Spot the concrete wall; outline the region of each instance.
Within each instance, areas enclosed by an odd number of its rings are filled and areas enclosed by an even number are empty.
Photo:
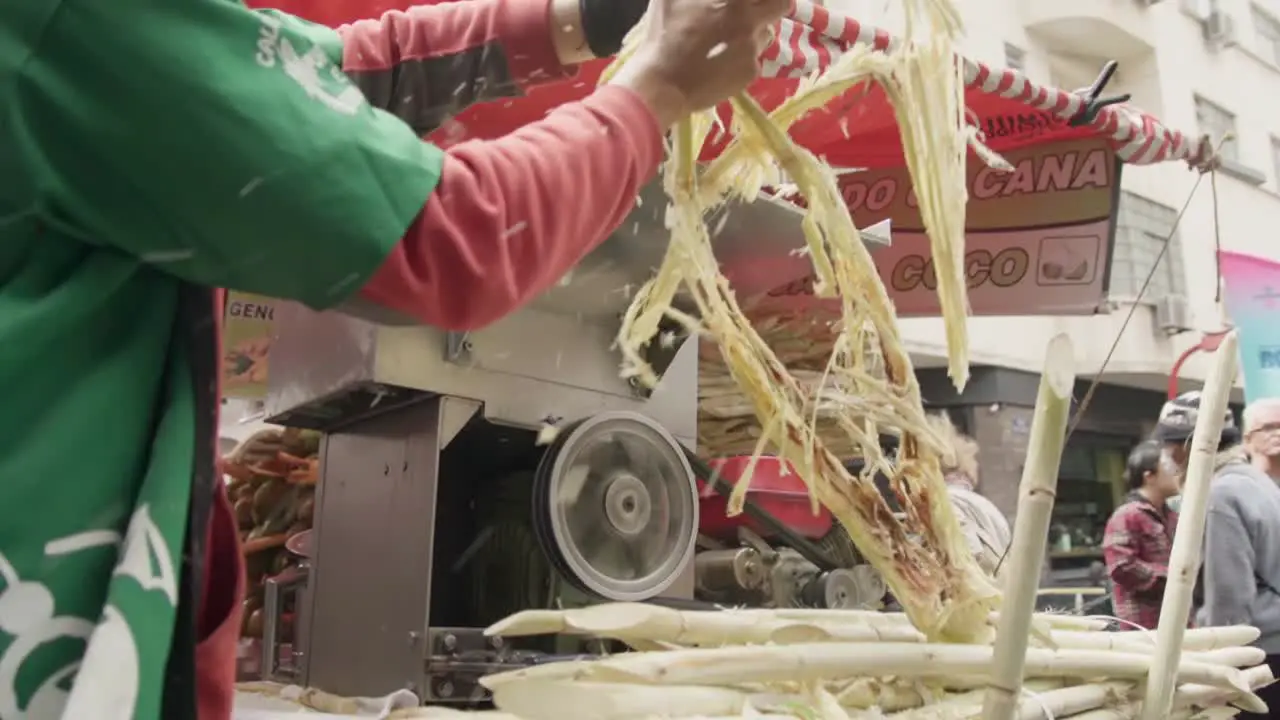
[[[1014,516],[1017,504],[1019,483],[1026,455],[1032,411],[1029,407],[1010,405],[972,407],[974,436],[981,448],[979,457],[981,481],[979,490],[1010,518]]]

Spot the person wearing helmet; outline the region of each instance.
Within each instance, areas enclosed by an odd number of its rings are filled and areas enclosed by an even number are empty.
[[[1240,434],[1229,410],[1224,418],[1210,489],[1202,572],[1204,602],[1196,619],[1205,626],[1253,625],[1262,633],[1255,645],[1265,651],[1273,673],[1280,671],[1280,485],[1252,464],[1240,444]],[[1184,477],[1189,460],[1190,443],[1200,410],[1200,392],[1185,393],[1165,403],[1156,424],[1155,437],[1162,445],[1161,462]],[[1272,685],[1259,691],[1260,696],[1280,715],[1280,686]]]

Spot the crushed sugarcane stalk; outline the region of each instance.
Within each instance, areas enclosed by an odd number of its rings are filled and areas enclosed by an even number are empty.
[[[639,650],[601,658],[535,666],[483,678],[504,718],[527,720],[646,720],[650,718],[798,718],[802,720],[975,720],[993,718],[1004,720],[1138,720],[1151,688],[1145,682],[1163,656],[1170,692],[1163,714],[1169,718],[1227,717],[1238,711],[1262,712],[1266,707],[1255,691],[1274,681],[1263,651],[1250,645],[1260,634],[1254,627],[1182,628],[1172,646],[1151,632],[1107,632],[1105,620],[1033,612],[1034,590],[1042,557],[1074,378],[1069,341],[1059,336],[1049,344],[1024,478],[1009,577],[1032,582],[1010,582],[1000,609],[977,621],[997,631],[988,643],[935,643],[904,613],[799,608],[692,611],[638,603],[615,603],[565,610],[530,610],[513,615],[487,628],[486,634],[505,637],[558,634],[615,639]],[[1188,576],[1194,578],[1195,560],[1183,558]],[[1201,417],[1222,416],[1211,407]],[[992,637],[992,633],[971,630],[972,635]],[[1189,538],[1203,531],[1192,526]]]
[[[993,168],[1009,167],[980,143],[965,119],[963,64],[954,61],[961,23],[951,0],[904,0],[907,35],[888,52],[852,47],[821,74],[801,79],[796,94],[768,113],[746,93],[734,98],[731,137],[717,160],[699,167],[699,151],[721,117],[701,112],[676,125],[664,172],[671,243],[655,278],[640,289],[623,318],[617,345],[625,360],[623,376],[650,387],[658,381],[643,352],[665,320],[676,320],[703,345],[699,445],[711,453],[774,454],[806,484],[815,511],[825,505],[906,611],[890,613],[794,608],[692,611],[629,603],[516,613],[487,629],[495,637],[560,634],[618,640],[631,652],[528,667],[483,677],[498,710],[477,714],[434,708],[397,710],[388,717],[493,720],[676,720],[748,718],[755,720],[1171,720],[1229,717],[1240,710],[1266,711],[1255,691],[1274,681],[1252,627],[1185,629],[1190,589],[1199,559],[1211,449],[1233,373],[1234,335],[1225,341],[1206,390],[1159,632],[1107,633],[1107,620],[1032,612],[1074,380],[1070,343],[1060,335],[1049,344],[1020,497],[1013,554],[1004,589],[972,559],[941,476],[946,445],[930,428],[908,351],[904,348],[892,302],[839,192],[835,171],[787,135],[792,123],[855,87],[877,85],[892,106],[930,250],[946,332],[949,374],[960,387],[968,375],[964,252],[966,185],[969,149]],[[803,225],[815,296],[831,301],[830,318],[786,317],[741,304],[720,269],[705,221],[710,212],[783,185],[796,187],[805,202]],[[894,512],[872,479],[876,471],[886,476],[903,509]],[[740,511],[751,479],[746,473],[730,498],[730,512]],[[878,442],[882,434],[896,435],[900,447],[888,458]],[[669,307],[678,293],[687,297],[698,317]],[[851,474],[843,459],[863,459],[866,472]],[[630,55],[630,42],[605,77]]]

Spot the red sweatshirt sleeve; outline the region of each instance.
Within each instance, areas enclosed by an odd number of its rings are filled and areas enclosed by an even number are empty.
[[[439,184],[419,217],[361,294],[364,298],[428,324],[452,330],[476,329],[508,314],[553,284],[619,225],[632,208],[640,187],[655,175],[663,153],[662,131],[645,102],[631,90],[609,85],[581,102],[561,107],[543,119],[497,140],[462,143],[448,151]]]
[[[343,40],[343,69],[373,105],[397,115],[423,136],[438,127],[444,120],[475,103],[519,94],[521,86],[566,77],[573,72],[559,63],[552,39],[549,0],[460,0],[388,12],[378,19],[357,22],[337,29]]]

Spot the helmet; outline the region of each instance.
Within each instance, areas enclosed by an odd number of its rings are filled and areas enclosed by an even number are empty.
[[[1200,411],[1201,393],[1197,390],[1179,395],[1165,403],[1161,409],[1155,431],[1155,439],[1163,443],[1176,443],[1185,442],[1192,437]],[[1224,415],[1219,444],[1238,441],[1240,436],[1233,414],[1228,408]]]

